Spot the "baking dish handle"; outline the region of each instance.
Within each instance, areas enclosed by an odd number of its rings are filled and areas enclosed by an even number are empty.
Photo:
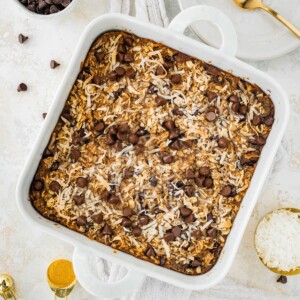
[[[184,34],[185,29],[194,22],[202,20],[210,22],[217,26],[221,34],[222,38],[222,44],[220,50],[226,54],[231,56],[235,56],[237,49],[238,44],[236,31],[233,24],[229,18],[225,14],[219,10],[211,6],[205,5],[197,5],[186,9],[181,12],[173,19],[168,28],[171,30],[181,34]]]
[[[129,272],[120,280],[115,282],[106,282],[102,281],[95,276],[90,268],[89,261],[89,255],[93,255],[87,250],[82,247],[76,247],[73,254],[73,266],[76,277],[78,281],[84,289],[94,296],[102,297],[107,298],[120,298],[125,296],[132,291],[139,288],[143,282],[145,278],[145,276],[139,272],[131,269],[127,271]]]

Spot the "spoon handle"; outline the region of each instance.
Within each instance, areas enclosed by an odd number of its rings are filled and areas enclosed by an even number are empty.
[[[295,26],[285,19],[275,11],[273,9],[262,3],[261,8],[269,13],[284,25],[291,31],[299,38],[300,38],[300,32]]]

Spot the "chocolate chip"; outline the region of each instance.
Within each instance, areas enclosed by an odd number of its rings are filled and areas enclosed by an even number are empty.
[[[128,124],[127,123],[123,123],[118,127],[118,131],[122,133],[128,133],[130,132],[130,128]]]
[[[181,207],[180,209],[180,213],[182,217],[186,217],[192,214],[192,210],[184,206],[185,207]]]
[[[231,195],[232,191],[232,187],[230,185],[226,185],[228,186],[223,187],[221,191],[221,195],[227,197],[229,197]]]
[[[188,179],[194,179],[196,175],[194,171],[192,169],[188,169],[187,171],[186,169],[185,177]]]
[[[256,126],[261,124],[261,117],[258,115],[254,114],[252,121],[253,125],[255,125]]]
[[[233,94],[230,96],[229,96],[228,100],[231,102],[235,103],[239,103],[240,102],[238,96],[237,96]]]
[[[34,190],[39,191],[43,190],[44,188],[44,184],[43,180],[39,179],[36,179],[33,184],[33,186]]]
[[[100,196],[101,200],[107,201],[108,199],[109,201],[110,196],[111,196],[109,192],[106,190],[104,190],[101,194]]]
[[[105,224],[102,230],[102,234],[105,235],[112,235],[113,233],[113,232],[109,225]]]
[[[139,140],[139,136],[136,134],[130,134],[128,137],[128,142],[134,145],[138,143]]]
[[[113,194],[114,195],[111,195],[108,201],[109,203],[114,205],[120,203],[120,200],[118,196]]]
[[[124,38],[124,44],[127,46],[132,47],[133,45],[133,39],[129,37],[125,37],[127,38]]]
[[[266,141],[265,138],[264,138],[260,136],[254,138],[252,138],[249,140],[249,144],[250,143],[254,145],[262,146],[265,145]]]
[[[50,63],[50,67],[53,69],[58,68],[56,67],[60,66],[60,64],[54,60],[51,60]]]
[[[132,225],[132,221],[129,219],[125,217],[123,217],[122,220],[122,226],[125,227],[130,227]]]
[[[111,134],[108,134],[105,140],[105,144],[109,145],[113,145],[116,141],[116,139],[115,135]]]
[[[173,57],[172,57],[168,55],[167,54],[164,58],[164,61],[163,66],[167,69],[168,69],[172,68],[174,64],[173,61]]]
[[[193,237],[197,240],[200,240],[202,235],[200,230],[196,230],[191,233],[192,237]]]
[[[141,215],[143,216],[139,216],[139,219],[138,217],[140,225],[143,226],[147,225],[150,221],[150,218],[146,215]]]
[[[194,141],[192,140],[187,140],[182,142],[184,146],[188,148],[192,148]]]
[[[75,200],[76,205],[82,205],[85,201],[85,195],[83,194],[81,195],[75,195],[73,198],[74,202]]]
[[[102,77],[100,76],[94,76],[92,80],[92,83],[96,85],[100,85],[104,83],[104,81]]]
[[[175,130],[170,130],[169,134],[168,139],[170,139],[170,140],[178,138],[180,136],[179,132],[178,132]]]
[[[149,246],[147,250],[146,249],[146,253],[145,253],[147,257],[152,258],[150,257],[155,257],[156,255],[155,251],[154,251],[153,247]]]
[[[173,84],[177,84],[181,83],[182,79],[181,75],[179,74],[174,74],[170,76],[170,79]]]
[[[108,73],[107,76],[109,79],[109,80],[114,81],[117,79],[117,75],[116,71],[112,71]]]
[[[221,70],[216,67],[213,66],[209,64],[205,64],[204,66],[207,73],[207,74],[215,76],[220,76],[221,74]]]
[[[18,36],[19,43],[23,44],[28,38],[28,36],[24,36],[24,35],[20,33]]]
[[[170,120],[168,120],[164,122],[163,125],[163,126],[169,130],[173,130],[175,129],[175,125],[174,121]]]
[[[127,50],[125,45],[124,44],[120,44],[118,47],[118,52],[125,54]]]
[[[160,76],[165,74],[165,71],[163,67],[159,66],[156,68],[156,70],[155,75]]]
[[[46,148],[43,153],[43,158],[45,158],[53,156],[53,151],[52,151],[48,148]]]
[[[176,115],[180,116],[184,115],[184,112],[182,111],[177,107],[173,109],[172,112],[175,116]]]
[[[176,140],[170,144],[169,145],[170,148],[174,150],[180,150],[181,148],[181,141],[177,140]]]
[[[253,166],[258,160],[260,155],[258,154],[260,153],[254,152],[249,152],[245,154],[241,157],[241,164],[244,165]]]
[[[44,119],[45,119],[47,115],[47,113],[42,113],[43,120]]]
[[[183,189],[185,193],[188,197],[193,197],[195,193],[195,189],[193,185],[185,185]]]
[[[190,214],[190,215],[184,218],[184,222],[187,223],[191,223],[195,221],[194,215],[192,214]]]
[[[20,83],[17,89],[18,92],[27,91],[27,85],[24,83]]]
[[[119,131],[117,134],[117,138],[121,141],[125,142],[128,141],[128,134],[127,133],[123,133]]]
[[[201,266],[201,262],[199,260],[195,259],[191,262],[191,266],[194,268]]]
[[[127,77],[132,79],[135,78],[136,72],[133,68],[132,69],[131,67],[127,69],[125,73],[125,74]]]
[[[55,161],[56,162],[53,162],[50,168],[50,171],[57,171],[59,168],[59,162]]]
[[[153,94],[158,92],[158,87],[154,85],[151,83],[148,88],[148,92],[149,94]]]
[[[85,216],[79,216],[76,220],[76,224],[79,226],[85,226],[87,224],[87,220]]]
[[[228,139],[224,138],[226,137],[222,137],[218,139],[218,146],[221,148],[225,148],[227,147],[229,143]]]
[[[177,226],[176,226],[171,229],[173,230],[171,230],[174,236],[175,237],[179,237],[181,234],[181,228]]]
[[[102,132],[105,128],[105,123],[102,121],[100,121],[95,125],[94,130],[98,132]]]
[[[128,217],[130,217],[134,215],[135,213],[133,209],[129,207],[125,207],[124,209],[123,207],[123,216]]]
[[[216,120],[217,118],[217,117],[216,113],[212,111],[208,111],[205,116],[207,121],[212,122]]]
[[[93,223],[100,224],[101,224],[103,220],[103,215],[100,213],[92,216],[91,215],[91,219],[95,222]]]
[[[141,236],[142,232],[142,229],[139,227],[135,227],[132,231],[132,232],[135,237],[137,237]]]
[[[175,61],[178,62],[186,62],[192,60],[190,59],[192,58],[187,55],[182,53],[178,53],[173,56]]]
[[[158,181],[156,177],[154,176],[152,176],[149,181],[150,181],[151,186],[156,187],[158,183]]]
[[[61,185],[56,181],[52,181],[49,186],[50,190],[56,193],[58,193],[60,191],[61,187]]]
[[[51,5],[50,8],[50,13],[53,14],[58,12],[61,10],[55,5]]]
[[[174,161],[174,157],[171,155],[167,154],[162,157],[162,162],[165,164],[170,164]]]
[[[240,103],[233,103],[231,107],[233,112],[238,113],[240,109]]]
[[[112,125],[108,130],[108,134],[115,135],[117,134],[118,130],[116,126],[117,125]]]
[[[71,149],[70,153],[70,157],[73,162],[77,161],[81,155],[81,152],[77,149]]]
[[[203,187],[210,188],[213,186],[213,182],[212,178],[208,177],[206,178],[205,179],[203,184],[205,186]]]
[[[277,280],[277,282],[284,284],[288,283],[287,282],[287,277],[283,275],[281,275]]]
[[[239,114],[244,115],[246,115],[248,110],[248,109],[246,105],[241,105],[239,109]]]
[[[124,62],[125,62],[129,63],[134,61],[134,58],[132,54],[128,53],[126,53],[124,57]]]
[[[199,172],[199,174],[205,176],[209,176],[210,174],[210,168],[205,166],[204,167],[200,167]]]
[[[88,179],[84,177],[78,177],[76,180],[76,185],[82,188],[86,187],[88,184]]]
[[[207,235],[212,238],[215,238],[217,235],[217,229],[212,227],[210,227],[207,231]]]
[[[136,144],[135,150],[135,154],[138,155],[144,152],[145,150],[145,149],[144,145],[138,144],[137,146]]]
[[[122,67],[117,67],[115,70],[115,71],[117,75],[117,76],[121,77],[124,76],[125,72],[125,69]]]
[[[162,106],[166,104],[167,103],[167,99],[163,98],[164,97],[157,96],[156,100],[155,98],[156,104],[158,106]]]
[[[215,92],[207,91],[206,91],[205,95],[207,96],[209,101],[213,101],[214,99],[218,97],[218,96]]]
[[[164,240],[167,242],[174,241],[175,239],[175,237],[173,233],[172,232],[168,232],[164,234]]]
[[[264,124],[267,126],[272,126],[274,121],[274,118],[271,116],[266,116],[264,119]]]
[[[206,178],[205,176],[198,176],[200,177],[196,177],[194,180],[196,184],[198,187],[202,187],[204,186],[204,182]]]
[[[103,61],[103,60],[105,56],[105,53],[103,52],[98,52],[96,49],[94,53],[94,54],[99,64],[100,63]]]
[[[123,170],[123,179],[128,179],[132,177],[133,177],[134,173],[134,172],[133,168],[127,168]]]
[[[117,54],[117,60],[121,63],[125,62],[124,61],[124,57],[125,55],[123,53],[119,52]]]

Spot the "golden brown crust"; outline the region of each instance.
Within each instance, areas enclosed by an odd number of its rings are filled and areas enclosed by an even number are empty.
[[[262,148],[273,124],[274,107],[272,101],[260,88],[199,60],[185,55],[158,43],[123,32],[108,32],[99,37],[94,43],[88,54],[82,70],[70,93],[60,119],[53,133],[35,176],[30,193],[31,200],[35,208],[45,217],[68,227],[102,243],[140,258],[186,274],[194,275],[206,273],[216,263],[249,184]]]

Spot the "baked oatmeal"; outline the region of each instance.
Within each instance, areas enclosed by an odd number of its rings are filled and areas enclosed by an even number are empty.
[[[101,35],[92,45],[42,157],[30,191],[30,198],[34,207],[45,217],[83,234],[89,238],[130,254],[136,257],[179,272],[192,275],[203,274],[214,266],[224,245],[250,181],[274,120],[274,107],[270,97],[258,87],[202,61],[179,52],[159,43],[124,32],[113,31]]]

